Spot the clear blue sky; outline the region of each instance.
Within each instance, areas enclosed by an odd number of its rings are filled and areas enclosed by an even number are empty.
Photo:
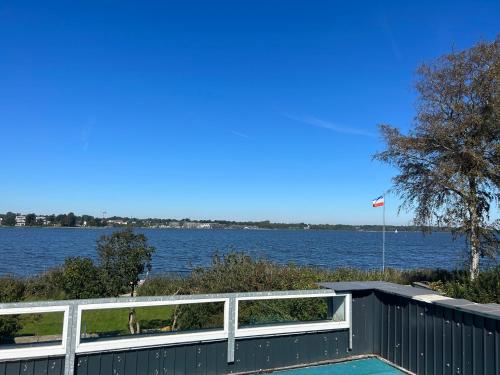
[[[395,2],[297,1],[160,2],[96,1],[1,1],[0,6],[0,146],[1,154],[0,211],[49,213],[68,212],[149,217],[178,217],[345,223],[380,223],[381,209],[371,209],[370,201],[390,186],[391,169],[371,160],[372,154],[383,147],[375,126],[383,121],[407,130],[414,115],[415,94],[412,88],[416,66],[451,50],[467,48],[481,39],[492,40],[500,28],[500,1]],[[397,199],[388,196],[388,223],[407,224],[410,214],[396,215]]]

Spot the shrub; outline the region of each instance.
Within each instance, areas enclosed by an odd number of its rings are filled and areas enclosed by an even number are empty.
[[[0,278],[0,303],[6,303],[20,301],[23,296],[25,286],[23,280],[12,276],[4,276]],[[0,343],[8,343],[12,342],[16,332],[22,328],[19,317],[16,314],[11,316],[0,316]]]
[[[0,277],[0,302],[7,303],[12,302],[16,302],[22,300],[24,294],[25,288],[25,284],[23,279],[18,278],[14,276],[7,276],[9,275]]]
[[[449,281],[439,281],[432,284],[434,288],[442,292],[446,295],[453,298],[461,298],[480,303],[500,303],[500,264],[495,267],[481,272],[475,280],[471,281],[469,276],[469,272],[464,271],[456,272],[453,279]]]
[[[51,300],[64,299],[65,295],[63,290],[61,287],[61,279],[63,271],[62,267],[56,267],[36,276],[27,279],[25,285],[24,300]]]
[[[105,288],[102,281],[102,276],[100,270],[90,258],[73,257],[71,258],[66,258],[60,278],[60,284],[65,293],[67,298],[75,299],[96,298],[105,296]]]
[[[436,288],[437,284],[445,294],[453,297],[466,298],[476,302],[490,302],[499,301],[499,271],[482,273],[475,283],[468,282],[467,274],[460,271],[434,270],[404,270],[388,269],[383,273],[379,270],[363,270],[351,268],[340,268],[331,270],[314,267],[298,266],[292,264],[282,265],[263,259],[254,259],[243,253],[231,252],[225,255],[215,254],[209,267],[195,269],[185,278],[170,276],[157,276],[148,280],[139,290],[140,295],[200,294],[284,290],[316,289],[319,281],[370,281],[381,280],[403,284],[410,284],[416,281],[427,281]],[[318,300],[290,300],[288,301],[261,301],[240,306],[239,316],[242,323],[253,323],[269,321],[318,319],[326,314],[325,305]],[[175,328],[207,328],[214,322],[219,322],[223,313],[221,307],[187,305],[177,307],[173,318]]]
[[[186,290],[186,280],[176,275],[162,275],[160,276],[155,276],[148,278],[144,284],[137,290],[137,296],[158,296],[167,295],[184,294]]]

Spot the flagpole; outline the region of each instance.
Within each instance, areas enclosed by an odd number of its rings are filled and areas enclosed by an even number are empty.
[[[384,274],[385,272],[385,209],[386,205],[385,198],[385,194],[383,197],[384,202],[383,207],[383,232],[382,234],[383,244],[382,251],[383,249],[382,256],[382,270]]]

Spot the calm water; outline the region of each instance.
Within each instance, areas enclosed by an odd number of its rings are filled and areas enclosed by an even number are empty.
[[[297,369],[275,372],[277,374],[302,375],[379,375],[385,375],[404,374],[403,372],[378,359],[371,358],[369,359],[365,359],[349,361],[335,364],[303,368],[304,369]]]
[[[375,232],[307,231],[281,230],[194,230],[157,229],[140,229],[157,249],[153,259],[153,272],[185,272],[196,266],[208,265],[213,251],[226,252],[232,249],[247,252],[256,257],[263,257],[282,263],[290,262],[327,267],[352,266],[366,269],[381,267],[381,233]],[[114,229],[42,228],[0,228],[0,275],[6,273],[23,275],[34,274],[61,263],[69,256],[85,256],[96,257],[95,242],[101,235],[111,233]],[[386,266],[400,268],[439,267],[449,269],[460,265],[465,245],[463,240],[454,241],[449,233],[436,233],[424,236],[419,233],[391,233],[386,233]]]

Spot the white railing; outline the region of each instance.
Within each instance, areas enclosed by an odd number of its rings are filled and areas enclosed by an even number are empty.
[[[0,316],[5,315],[37,314],[59,312],[63,312],[63,325],[61,342],[57,344],[37,345],[30,347],[13,348],[0,346],[0,361],[55,356],[65,356],[65,374],[71,375],[74,371],[75,356],[78,354],[126,349],[131,349],[174,344],[212,341],[217,340],[227,340],[228,344],[227,362],[234,362],[234,350],[236,338],[335,330],[349,329],[350,347],[352,342],[352,299],[350,294],[336,294],[333,290],[320,289],[316,290],[241,293],[151,297],[97,299],[89,300],[53,301],[0,304]],[[200,304],[203,303],[224,303],[224,321],[222,329],[180,332],[155,335],[106,339],[102,338],[93,341],[81,342],[83,311],[188,304]],[[329,313],[327,319],[320,321],[265,325],[247,326],[240,327],[238,323],[240,302],[249,301],[291,299],[302,299],[305,298],[328,298]]]
[[[227,339],[228,337],[229,298],[207,298],[205,299],[166,301],[123,302],[115,303],[98,303],[78,306],[78,315],[75,353],[86,353],[151,346],[155,346],[180,343],[197,342]],[[91,342],[80,343],[81,333],[82,312],[87,310],[112,309],[174,305],[185,304],[216,303],[218,302],[224,303],[224,326],[222,330],[208,330],[204,331],[170,334],[141,337],[131,337],[109,340],[102,340]]]
[[[305,332],[330,330],[345,329],[350,327],[350,295],[338,295],[331,291],[318,296],[306,296],[299,294],[290,294],[277,296],[273,295],[253,296],[240,297],[236,298],[236,316],[235,321],[238,322],[239,304],[240,301],[274,300],[287,299],[316,298],[323,298],[328,297],[345,300],[349,297],[349,302],[338,307],[344,309],[343,315],[344,319],[340,321],[334,320],[335,311],[331,318],[323,321],[303,322],[284,324],[278,324],[264,325],[252,327],[244,327],[240,328],[236,323],[235,332],[235,337],[247,337],[267,335],[278,334],[287,334]]]
[[[67,348],[67,343],[65,339],[68,335],[69,317],[69,305],[64,306],[44,306],[22,307],[17,307],[4,309],[0,308],[0,316],[5,315],[38,314],[45,313],[64,312],[63,321],[62,340],[60,344],[52,344],[34,347],[26,347],[2,349],[0,345],[0,360],[17,359],[42,357],[51,356],[62,356],[66,354]]]

